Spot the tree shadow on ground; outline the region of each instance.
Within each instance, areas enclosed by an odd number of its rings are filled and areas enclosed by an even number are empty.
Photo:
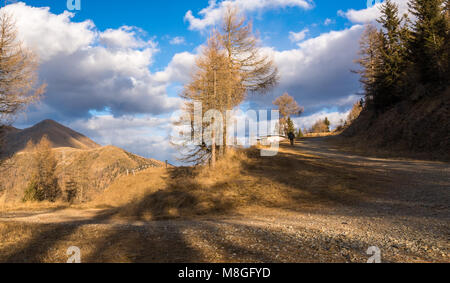
[[[109,248],[121,245],[127,260],[140,262],[144,261],[155,262],[178,262],[186,260],[193,261],[201,261],[202,257],[184,238],[180,225],[164,225],[164,219],[175,219],[183,217],[185,213],[193,217],[197,215],[213,215],[217,213],[225,213],[232,208],[232,205],[222,198],[220,193],[211,195],[207,202],[198,199],[198,194],[194,194],[185,188],[200,186],[195,180],[196,171],[191,168],[170,168],[166,189],[148,195],[136,202],[129,203],[121,207],[106,210],[91,219],[84,221],[75,221],[59,224],[39,225],[39,230],[33,234],[31,239],[17,246],[14,251],[3,258],[0,262],[40,262],[43,256],[59,242],[68,239],[81,227],[88,225],[106,224],[121,219],[131,218],[133,222],[139,221],[160,220],[151,222],[154,229],[147,238],[148,231],[138,225],[117,225],[117,231],[112,230],[107,232],[104,236],[96,240],[94,250],[87,259],[88,262],[115,261],[111,253],[106,252],[107,257],[102,256]]]
[[[392,172],[392,168],[374,168],[360,163],[352,164],[340,162],[309,153],[304,154],[296,148],[282,145],[281,150],[276,157],[261,157],[256,149],[248,151],[250,158],[243,165],[246,173],[260,179],[281,184],[288,188],[288,194],[293,201],[311,204],[320,204],[321,213],[327,213],[321,209],[327,207],[334,210],[332,214],[336,213],[335,208],[347,208],[356,210],[364,216],[373,216],[384,214],[402,216],[410,216],[444,218],[448,218],[448,208],[449,198],[444,184],[428,184],[426,191],[419,186],[409,186],[410,182],[407,175],[403,179],[399,172]],[[340,213],[355,213],[348,210],[342,209]],[[296,210],[302,208],[293,204],[291,209]]]
[[[191,168],[170,168],[167,173],[165,189],[146,195],[141,199],[118,208],[106,210],[97,216],[86,221],[74,221],[69,223],[42,225],[26,242],[16,245],[15,249],[4,257],[0,262],[43,262],[43,256],[53,249],[59,247],[58,243],[70,241],[70,245],[77,245],[77,241],[91,245],[92,249],[85,257],[85,262],[269,262],[298,262],[329,261],[347,262],[361,259],[362,247],[368,248],[369,243],[356,241],[345,237],[334,243],[332,238],[323,237],[319,239],[297,238],[282,231],[274,231],[268,228],[256,228],[252,225],[240,223],[229,223],[214,217],[237,214],[236,205],[226,197],[222,188],[227,184],[219,183],[206,187],[195,180],[199,172]],[[388,191],[393,188],[383,186],[392,182],[391,177],[365,167],[329,162],[320,157],[288,152],[283,147],[284,151],[271,158],[260,157],[259,151],[250,150],[248,160],[243,163],[243,174],[248,174],[260,181],[267,181],[282,185],[287,188],[285,193],[293,205],[278,208],[296,211],[304,211],[304,205],[308,204],[308,213],[337,214],[351,216],[366,216],[389,215],[394,207],[397,215],[412,216],[416,215],[423,216],[423,211],[418,212],[411,208],[417,204],[412,200],[404,205],[395,201],[403,200],[396,194]],[[100,236],[72,239],[81,227],[114,223],[99,230]],[[130,216],[133,220],[121,225],[111,221]],[[337,253],[333,250],[336,246],[346,247],[347,253]],[[208,190],[207,198],[202,197],[201,190]],[[317,204],[317,210],[310,209]]]

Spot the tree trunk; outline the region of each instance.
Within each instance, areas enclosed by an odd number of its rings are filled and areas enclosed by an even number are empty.
[[[211,163],[211,167],[214,168],[216,164],[216,137],[215,128],[215,124],[213,124],[212,137],[212,146]]]

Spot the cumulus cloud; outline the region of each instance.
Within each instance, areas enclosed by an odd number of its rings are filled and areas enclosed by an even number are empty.
[[[40,56],[41,60],[47,61],[54,56],[60,54],[71,54],[81,49],[86,48],[96,38],[95,26],[92,21],[88,20],[78,23],[71,21],[75,14],[65,11],[64,13],[57,15],[50,12],[48,7],[40,8],[36,8],[28,6],[24,3],[20,2],[19,3],[11,4],[2,9],[14,16],[16,25],[19,32],[19,39],[24,42],[35,50]]]
[[[53,116],[69,118],[88,117],[91,110],[101,111],[108,109],[112,114],[117,116],[130,114],[160,114],[169,112],[179,107],[180,99],[168,97],[166,89],[171,82],[160,78],[155,79],[155,75],[149,69],[153,61],[154,54],[158,52],[157,44],[151,40],[145,40],[143,32],[137,28],[126,26],[115,29],[109,29],[103,32],[98,31],[92,21],[77,23],[71,21],[73,14],[67,12],[57,15],[50,12],[48,8],[34,8],[20,2],[6,6],[5,10],[15,16],[20,37],[24,44],[35,49],[41,60],[40,76],[48,85],[46,96],[40,107],[45,109],[44,113],[54,112]],[[176,76],[167,76],[167,78],[176,78]]]
[[[88,119],[79,119],[69,124],[70,127],[88,136],[101,145],[114,145],[144,157],[162,160],[168,160],[173,163],[176,162],[176,149],[171,146],[168,138],[168,134],[172,126],[171,122],[169,118],[157,118],[149,116],[138,117],[130,116],[114,117],[110,115],[92,117]]]
[[[369,23],[374,21],[381,16],[380,9],[382,3],[379,3],[365,9],[357,10],[351,9],[345,12],[341,10],[338,13],[339,15],[345,17],[349,20],[354,23]],[[393,0],[392,2],[398,5],[399,9],[399,14],[402,15],[408,12],[408,0]]]
[[[166,68],[162,71],[155,73],[154,78],[156,81],[160,82],[175,81],[183,84],[187,83],[190,79],[190,75],[194,67],[196,55],[188,52],[183,52],[181,53],[175,54],[171,61]]]
[[[24,43],[37,49],[42,61],[40,75],[49,85],[45,100],[36,108],[27,113],[31,123],[50,117],[62,121],[73,121],[67,124],[104,145],[113,144],[146,157],[173,160],[174,151],[168,143],[167,133],[171,128],[171,122],[164,118],[155,118],[155,115],[168,113],[180,107],[180,98],[172,98],[167,95],[167,88],[175,83],[183,84],[189,81],[196,54],[188,52],[175,54],[167,67],[157,73],[149,71],[159,46],[140,29],[127,26],[99,31],[92,21],[72,22],[73,14],[67,12],[57,15],[50,12],[48,8],[33,8],[22,3],[10,4],[7,9],[16,15],[20,35]],[[344,30],[332,31],[307,40],[301,34],[296,36],[297,47],[291,50],[279,51],[268,47],[263,50],[272,55],[280,71],[280,85],[269,95],[250,100],[262,109],[272,105],[273,99],[287,90],[306,110],[306,116],[296,119],[297,124],[307,128],[320,118],[328,117],[334,126],[338,125],[341,119],[346,118],[347,111],[358,98],[355,94],[360,90],[358,77],[349,71],[356,68],[353,61],[357,56],[359,38],[364,28],[361,24]],[[220,19],[226,5],[233,3],[239,5],[242,11],[253,11],[274,7],[293,7],[310,8],[313,2],[300,0],[275,0],[271,1],[243,0],[228,0],[218,3],[211,1],[209,7],[199,12],[200,18],[193,17],[191,12],[186,15],[192,29],[200,30],[214,24]],[[92,110],[107,111],[110,115],[92,116]],[[334,105],[338,110],[326,111],[321,109]]]
[[[279,69],[280,80],[280,84],[270,95],[251,100],[258,104],[270,105],[275,98],[286,91],[298,101],[305,109],[307,113],[318,111],[325,107],[332,105],[344,108],[351,106],[356,96],[354,96],[360,89],[360,85],[357,76],[350,71],[356,68],[354,61],[357,57],[359,46],[359,39],[364,27],[360,25],[356,25],[351,28],[339,31],[332,31],[313,38],[308,39],[298,44],[297,48],[291,50],[279,51],[273,49],[265,50],[272,54]],[[353,95],[353,99],[348,98]]]
[[[309,30],[310,29],[306,28],[305,29],[299,32],[292,32],[292,30],[289,34],[289,39],[293,42],[298,42],[304,40],[309,32]]]
[[[134,27],[127,26],[123,26],[117,29],[108,29],[104,32],[100,33],[99,38],[100,43],[110,48],[142,48],[151,47],[156,49],[157,44],[151,40],[147,41],[143,40],[140,35],[145,33],[141,29]]]
[[[189,22],[189,30],[203,30],[208,27],[213,26],[221,20],[226,9],[231,5],[238,7],[241,12],[252,12],[267,9],[291,7],[299,7],[303,9],[309,9],[313,7],[312,1],[308,0],[227,0],[217,3],[217,0],[210,0],[208,6],[200,11],[198,18],[194,16],[191,10],[188,11],[185,16],[185,20]]]

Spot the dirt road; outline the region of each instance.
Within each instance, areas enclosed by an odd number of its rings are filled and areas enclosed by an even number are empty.
[[[150,222],[121,220],[111,217],[107,210],[86,210],[68,209],[49,211],[0,213],[0,262],[63,262],[67,260],[66,249],[71,246],[80,246],[83,262],[365,262],[371,257],[367,253],[368,247],[375,247],[380,250],[382,262],[450,262],[449,252],[450,234],[450,167],[448,163],[363,157],[344,152],[337,146],[332,145],[325,139],[307,139],[297,144],[295,148],[283,146],[281,154],[290,158],[305,159],[326,170],[330,180],[341,178],[343,173],[350,184],[344,187],[338,182],[333,195],[321,192],[320,199],[301,210],[266,208],[250,208],[235,215],[216,217],[205,217],[187,220],[157,221]],[[358,197],[346,198],[349,193]]]

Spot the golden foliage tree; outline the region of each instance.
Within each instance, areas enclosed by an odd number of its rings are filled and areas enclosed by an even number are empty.
[[[293,97],[288,94],[289,93],[284,93],[284,94],[276,99],[273,103],[276,107],[277,106],[280,113],[281,118],[280,121],[281,129],[283,130],[284,134],[288,134],[291,130],[289,130],[289,125],[288,121],[292,115],[299,115],[304,112],[304,108],[300,107]]]
[[[268,91],[278,83],[278,70],[274,62],[273,58],[263,52],[259,45],[259,39],[253,32],[252,23],[247,21],[245,17],[240,14],[237,8],[229,6],[225,13],[219,38],[222,46],[225,50],[228,58],[228,72],[239,72],[240,81],[243,87],[246,93],[238,99],[235,99],[235,105],[232,104],[233,93],[230,93],[228,108],[239,105],[245,98],[247,92],[264,92]]]
[[[330,123],[327,118],[323,119],[322,121],[322,119],[318,121],[312,126],[311,133],[326,133],[330,132]]]
[[[251,23],[247,23],[246,19],[240,15],[236,9],[230,7],[225,14],[221,31],[213,30],[207,44],[202,53],[196,61],[196,69],[189,84],[185,86],[181,97],[186,100],[185,109],[191,116],[191,122],[194,116],[194,102],[202,102],[202,117],[212,109],[222,114],[223,122],[220,129],[212,133],[214,142],[222,141],[219,146],[221,154],[225,155],[227,139],[227,129],[226,112],[233,109],[241,104],[250,92],[266,92],[278,83],[278,71],[272,58],[262,52],[257,37],[253,34]],[[182,160],[189,163],[202,164],[210,160],[213,164],[217,156],[215,144],[207,145],[203,139],[206,129],[211,131],[211,121],[203,122],[202,132],[196,132],[192,124],[192,135],[187,138],[188,143],[196,135],[201,135],[202,145],[194,147]]]
[[[32,166],[32,177],[24,197],[24,201],[55,201],[59,197],[61,192],[58,183],[57,177],[55,173],[57,164],[56,158],[52,149],[52,145],[47,136],[44,136],[38,144],[34,147]]]
[[[196,114],[202,117],[210,110],[217,110],[223,115],[226,110],[227,100],[227,95],[232,88],[238,94],[240,88],[239,79],[236,72],[227,72],[228,63],[227,57],[223,49],[220,48],[220,44],[217,33],[214,32],[208,41],[201,54],[196,61],[196,70],[192,76],[191,82],[185,87],[181,97],[186,100],[185,109],[191,117],[192,122],[194,118],[194,102],[201,103],[202,107],[202,112]],[[216,141],[220,140],[218,135],[221,129],[214,129],[214,133],[206,133],[215,136],[212,138],[213,144],[207,146],[207,141],[204,139],[205,131],[211,128],[212,124],[211,121],[202,122],[202,126],[199,132],[194,132],[194,127],[192,124],[192,135],[186,139],[188,143],[193,139],[201,140],[202,145],[193,147],[191,151],[185,152],[183,161],[196,164],[202,164],[208,161],[214,164],[216,157]]]
[[[239,106],[245,99],[249,92],[258,93],[265,93],[278,84],[278,69],[272,57],[264,53],[259,44],[259,39],[253,32],[252,23],[247,21],[245,17],[239,13],[238,9],[230,5],[227,9],[224,16],[220,33],[218,36],[222,47],[226,53],[228,66],[225,70],[229,73],[229,77],[235,77],[239,78],[239,88],[228,88],[226,99],[226,109],[231,110],[235,107]],[[227,135],[226,122],[224,125],[224,145]]]

